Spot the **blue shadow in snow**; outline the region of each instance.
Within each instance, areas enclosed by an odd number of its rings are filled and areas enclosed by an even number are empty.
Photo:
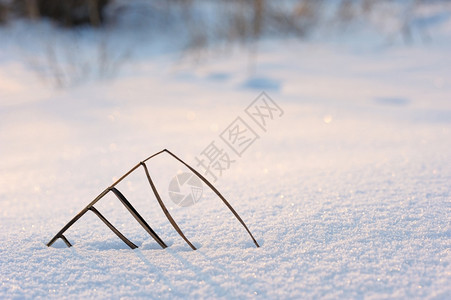
[[[282,84],[278,81],[270,78],[264,77],[252,77],[248,79],[242,84],[242,88],[258,90],[261,91],[261,90],[270,91],[279,91]]]
[[[406,98],[398,97],[376,97],[378,98],[373,98],[373,101],[378,104],[393,106],[404,106],[409,104],[410,102],[410,100]]]

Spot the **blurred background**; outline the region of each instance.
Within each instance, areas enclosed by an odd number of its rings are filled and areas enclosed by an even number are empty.
[[[47,176],[36,178],[49,188],[62,177],[56,175],[70,163],[76,171],[83,158],[89,166],[99,158],[111,171],[97,169],[98,176],[113,176],[138,159],[165,148],[177,149],[193,161],[197,155],[264,90],[287,112],[278,130],[270,131],[266,144],[262,142],[249,157],[253,167],[242,166],[235,170],[263,170],[282,153],[291,153],[277,169],[283,175],[295,161],[300,168],[310,164],[312,168],[339,162],[336,151],[346,154],[351,165],[373,160],[368,151],[381,139],[397,140],[392,134],[402,131],[397,123],[389,130],[365,136],[360,122],[388,126],[386,122],[408,122],[417,126],[447,125],[451,118],[450,89],[451,1],[395,0],[379,1],[325,0],[321,1],[299,0],[270,1],[260,0],[211,1],[205,0],[133,1],[111,0],[22,0],[10,1],[0,0],[0,132],[4,191],[35,190],[31,183],[19,179],[49,167]],[[301,148],[310,159],[305,160],[296,155]],[[324,149],[324,159],[313,149]],[[333,127],[346,123],[351,129]],[[361,147],[367,150],[351,155]],[[88,167],[85,176],[94,171]],[[412,137],[417,143],[424,140]],[[339,117],[344,123],[335,123]],[[361,136],[368,139],[363,144]]]
[[[204,62],[213,55],[227,55],[238,49],[249,53],[249,71],[253,71],[259,41],[272,39],[282,43],[291,38],[313,41],[333,41],[339,43],[367,43],[369,48],[385,47],[394,44],[435,43],[439,40],[449,21],[451,2],[446,0],[383,0],[379,1],[363,0],[359,1],[351,0],[290,0],[276,1],[254,0],[212,1],[204,0],[134,1],[110,0],[76,0],[66,1],[44,0],[1,0],[0,5],[0,26],[3,33],[1,51],[8,47],[19,46],[23,61],[44,79],[57,87],[71,86],[94,79],[112,78],[120,71],[122,66],[156,54],[171,53],[176,55],[172,58],[176,64],[181,56],[193,62]],[[30,41],[29,35],[41,37]]]
[[[0,298],[66,298],[150,297],[167,298],[315,298],[419,298],[450,299],[450,273],[451,90],[451,0],[277,0],[0,0],[0,261]],[[201,172],[196,159],[213,142],[234,161],[214,183],[244,219],[263,247],[256,250],[225,206],[206,188],[200,202],[186,209],[170,201],[167,190],[171,178],[187,169],[163,154],[148,165],[163,200],[188,238],[199,245],[199,252],[191,252],[167,222],[140,169],[117,187],[171,247],[162,252],[113,197],[103,200],[98,209],[130,239],[140,243],[138,252],[130,252],[93,214],[82,218],[67,235],[75,247],[69,250],[46,248],[45,243],[73,216],[136,163],[166,147]],[[240,116],[259,137],[241,156],[235,154],[219,136]],[[264,131],[244,111],[264,91],[284,112],[268,121]]]
[[[260,0],[210,1],[206,0],[133,1],[113,0],[22,0],[10,1],[0,0],[0,151],[4,199],[17,192],[29,193],[58,192],[54,185],[69,180],[86,184],[85,177],[94,178],[88,184],[100,186],[140,159],[166,147],[182,154],[189,163],[236,118],[263,90],[281,106],[286,114],[244,160],[232,168],[233,172],[248,172],[250,176],[271,174],[268,170],[283,175],[299,168],[317,170],[346,163],[354,167],[371,162],[389,160],[383,144],[418,149],[417,144],[441,134],[448,134],[447,126],[451,118],[450,87],[451,1],[395,0],[379,1],[325,0],[321,1],[299,0],[270,1]],[[424,136],[401,134],[417,125]],[[230,171],[224,178],[234,179]],[[91,167],[79,170],[79,164]],[[398,148],[392,155],[401,155]]]

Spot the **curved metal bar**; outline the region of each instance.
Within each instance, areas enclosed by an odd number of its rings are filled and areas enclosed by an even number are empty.
[[[159,204],[167,218],[173,227],[178,233],[193,250],[196,250],[196,247],[188,240],[179,227],[167,209],[158,192],[151,178],[147,167],[145,163],[141,161],[141,164],[143,167],[145,171],[148,181]]]
[[[154,239],[163,249],[168,247],[167,246],[163,241],[153,230],[142,217],[131,204],[120,191],[113,187],[110,188],[110,189],[127,209],[131,214],[137,221]]]

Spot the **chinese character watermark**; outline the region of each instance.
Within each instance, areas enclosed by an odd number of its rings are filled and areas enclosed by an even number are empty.
[[[257,133],[246,123],[245,123],[241,117],[237,117],[220,135],[220,138],[240,157],[259,137]]]
[[[200,154],[200,159],[197,155],[195,158],[197,162],[197,166],[202,168],[204,175],[212,177],[215,182],[218,176],[222,176],[222,171],[229,169],[232,162],[235,162],[235,160],[231,160],[229,155],[224,149],[220,149],[214,144],[213,140]]]
[[[246,114],[259,125],[262,130],[266,132],[268,124],[268,122],[273,120],[277,117],[280,118],[284,113],[282,109],[265,93],[263,92],[245,109]]]
[[[202,175],[215,182],[235,163],[237,158],[241,158],[242,156],[260,137],[257,131],[265,133],[270,123],[284,114],[283,110],[263,91],[244,111],[245,115],[242,116],[238,115],[236,119],[219,134],[219,140],[214,140],[205,147],[195,159],[197,163],[197,168]],[[194,175],[190,173],[183,173],[176,176],[171,180],[168,191],[171,199],[175,204],[185,207],[193,205],[198,202],[202,194],[202,182]],[[217,144],[225,144],[226,148]]]

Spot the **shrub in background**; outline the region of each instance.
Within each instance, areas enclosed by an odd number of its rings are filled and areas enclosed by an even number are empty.
[[[32,19],[37,19],[43,17],[45,17],[55,21],[62,25],[69,27],[88,24],[89,25],[98,26],[102,24],[104,20],[104,10],[110,1],[111,0],[15,0],[11,5],[14,12],[20,16]]]

